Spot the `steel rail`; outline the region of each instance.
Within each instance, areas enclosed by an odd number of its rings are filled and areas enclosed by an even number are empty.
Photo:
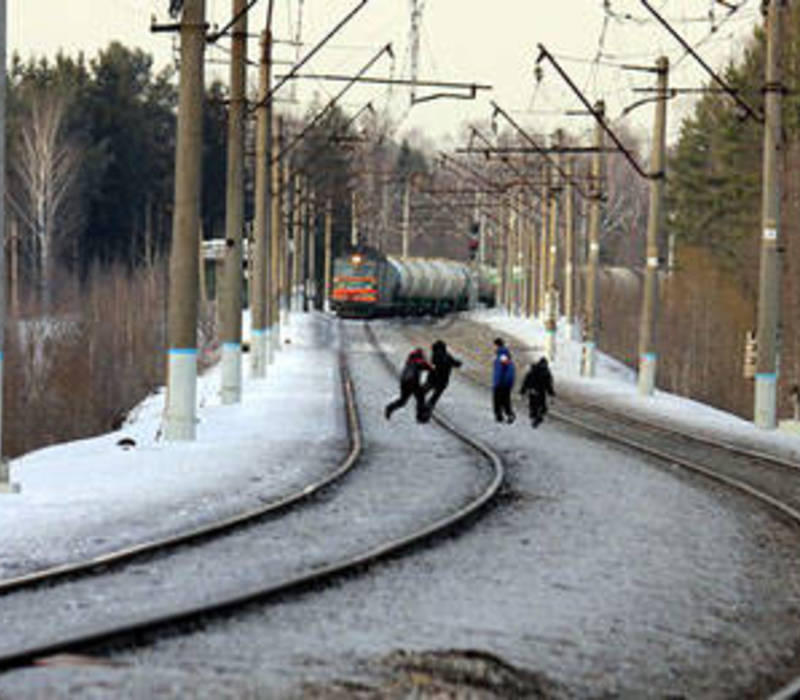
[[[10,578],[0,580],[0,595],[24,588],[51,582],[70,576],[88,575],[100,569],[126,563],[136,558],[228,533],[237,528],[251,524],[266,516],[271,516],[307,500],[346,474],[354,467],[362,453],[363,448],[361,432],[351,379],[345,363],[340,358],[340,376],[345,403],[346,420],[350,444],[349,451],[333,471],[293,492],[269,500],[265,505],[243,511],[232,516],[193,528],[172,536],[144,541],[131,546],[112,551],[80,561],[71,562]]]
[[[29,665],[39,660],[59,654],[89,650],[108,644],[140,643],[143,638],[157,630],[196,622],[198,618],[216,616],[250,603],[261,602],[278,595],[304,590],[312,584],[318,584],[347,572],[360,569],[388,555],[396,554],[435,536],[443,534],[477,514],[493,500],[504,482],[505,472],[501,457],[484,443],[463,433],[449,421],[440,415],[433,419],[442,428],[485,456],[491,465],[494,474],[487,486],[467,503],[406,535],[383,542],[360,553],[334,563],[322,565],[274,584],[253,589],[168,614],[106,627],[72,636],[68,635],[45,644],[38,644],[0,655],[0,671]],[[395,369],[368,329],[367,334],[375,344],[387,369],[396,373]],[[354,390],[348,379],[349,392]]]
[[[610,433],[606,427],[599,428],[556,409],[550,409],[549,416],[592,433],[612,442],[617,442],[669,463],[691,470],[743,492],[775,509],[792,520],[795,524],[800,524],[800,507],[795,507],[755,485],[674,453],[655,448],[632,438]],[[678,439],[691,440],[702,446],[710,446],[722,451],[741,456],[781,469],[800,470],[800,465],[777,456],[746,448],[707,436],[639,419],[586,401],[570,400],[576,408],[605,415],[618,422],[644,430],[658,431]],[[461,354],[485,359],[479,354],[451,341],[447,343]],[[467,372],[467,376],[477,384],[486,386],[487,382]]]

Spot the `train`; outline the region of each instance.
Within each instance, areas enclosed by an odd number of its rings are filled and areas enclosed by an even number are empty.
[[[334,260],[330,303],[332,311],[343,317],[357,317],[442,315],[450,312],[465,310],[479,303],[489,306],[494,305],[495,280],[492,269],[485,266],[477,270],[464,263],[438,258],[403,258],[385,255],[375,249],[361,248],[347,251]]]

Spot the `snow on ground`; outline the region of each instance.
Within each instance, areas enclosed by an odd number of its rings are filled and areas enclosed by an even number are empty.
[[[198,428],[196,441],[169,443],[160,438],[164,393],[160,392],[138,405],[121,431],[39,450],[11,462],[11,480],[21,486],[20,494],[0,494],[0,531],[3,535],[5,557],[0,562],[0,573],[22,557],[27,565],[64,558],[63,549],[76,553],[75,538],[83,543],[76,549],[84,552],[101,546],[111,530],[124,526],[129,541],[148,533],[176,529],[209,516],[231,491],[252,494],[258,481],[258,494],[274,494],[301,480],[313,466],[313,455],[325,454],[332,461],[345,451],[336,354],[338,342],[329,317],[319,314],[293,314],[283,333],[283,344],[265,379],[249,379],[249,358],[245,356],[243,401],[226,407],[219,403],[220,367],[214,368],[198,379]],[[746,442],[767,451],[800,460],[800,435],[762,430],[739,418],[701,404],[661,392],[645,398],[637,393],[634,372],[598,353],[596,378],[579,378],[580,344],[567,339],[563,328],[558,335],[557,355],[552,365],[557,386],[576,388],[604,402]],[[541,324],[496,310],[475,311],[467,316],[489,326],[532,349],[528,357],[516,357],[520,373],[528,360],[536,359],[545,341]],[[117,444],[122,437],[134,438],[136,446],[127,450]]]
[[[638,393],[636,372],[621,363],[601,353],[596,355],[596,376],[590,379],[580,377],[581,343],[569,339],[569,330],[561,322],[557,332],[556,356],[551,367],[556,383],[590,396],[598,402],[645,417],[661,418],[686,428],[713,434],[722,439],[727,439],[791,459],[800,460],[800,434],[781,430],[764,430],[737,416],[689,399],[659,391],[650,396],[644,396]],[[525,348],[534,348],[525,359],[516,358],[518,373],[527,369],[526,361],[538,359],[545,346],[545,333],[541,324],[526,318],[510,315],[504,310],[495,309],[473,312],[469,314],[473,319],[489,325],[498,331],[523,342]]]
[[[91,438],[47,447],[10,461],[11,482],[21,486],[18,494],[0,494],[0,530],[3,540],[0,574],[27,569],[108,548],[110,540],[130,542],[186,528],[227,510],[256,506],[258,501],[291,490],[337,462],[348,446],[344,437],[335,336],[331,323],[320,317],[298,316],[284,332],[284,344],[263,379],[249,379],[249,356],[243,357],[243,395],[240,404],[220,405],[220,366],[216,366],[198,378],[198,420],[196,440],[170,443],[161,438],[164,389],[137,405],[120,431]],[[123,438],[135,439],[135,447],[125,448],[117,443]],[[309,447],[299,454],[299,444]]]

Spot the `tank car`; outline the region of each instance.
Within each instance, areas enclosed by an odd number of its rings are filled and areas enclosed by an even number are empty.
[[[334,261],[333,283],[331,293],[331,307],[339,316],[364,317],[391,315],[418,315],[431,314],[440,315],[455,310],[465,310],[477,295],[475,283],[467,265],[443,259],[387,257],[372,249],[360,249],[348,252]]]
[[[442,259],[410,258],[388,257],[388,264],[397,271],[398,282],[393,298],[394,313],[405,315],[419,315],[430,314],[439,315],[453,311],[467,309],[470,302],[473,282],[466,264]]]

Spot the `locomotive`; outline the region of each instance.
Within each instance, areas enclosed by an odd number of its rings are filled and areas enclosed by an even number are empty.
[[[398,315],[440,315],[454,311],[466,310],[476,300],[492,305],[494,298],[494,286],[489,279],[489,271],[476,275],[467,264],[436,258],[401,258],[385,255],[375,249],[361,248],[349,251],[334,260],[332,286],[330,299],[332,310],[340,316],[363,317]]]

